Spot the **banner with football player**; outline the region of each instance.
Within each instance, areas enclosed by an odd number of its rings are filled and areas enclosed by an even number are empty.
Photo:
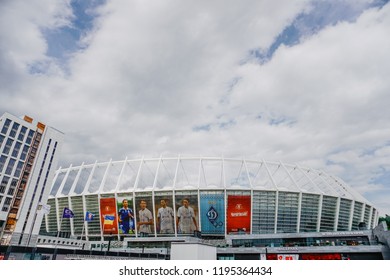
[[[173,205],[173,200],[172,193],[157,193],[155,196],[155,207],[156,226],[156,230],[158,235],[173,235],[175,232],[175,221]]]
[[[134,210],[133,205],[133,199],[131,195],[129,194],[120,194],[122,195],[118,195],[117,199],[118,219],[118,223],[119,233],[122,234],[135,234]]]

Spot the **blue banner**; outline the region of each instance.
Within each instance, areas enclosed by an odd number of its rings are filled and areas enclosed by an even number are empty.
[[[74,214],[72,210],[66,207],[63,209],[63,218],[73,218],[74,216]]]
[[[225,215],[224,194],[222,193],[220,194],[200,194],[201,222],[201,230],[202,234],[225,234]]]
[[[88,211],[86,212],[85,221],[89,222],[92,221],[95,215],[92,213]]]

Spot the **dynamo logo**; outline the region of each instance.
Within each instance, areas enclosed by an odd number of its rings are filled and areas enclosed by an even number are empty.
[[[217,222],[217,220],[219,216],[218,212],[216,210],[213,206],[211,206],[206,214],[209,221],[213,226],[217,228],[217,227],[221,227],[223,226],[223,222],[221,221]]]

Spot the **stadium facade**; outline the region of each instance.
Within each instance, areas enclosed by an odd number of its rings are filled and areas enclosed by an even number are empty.
[[[373,205],[339,178],[323,171],[291,164],[258,160],[204,157],[178,157],[129,159],[61,168],[56,172],[48,202],[52,210],[45,218],[40,231],[52,234],[59,233],[63,236],[84,237],[87,241],[138,239],[147,237],[155,240],[182,237],[197,232],[203,236],[226,239],[236,236],[249,236],[277,234],[336,232],[349,232],[364,229],[373,229],[377,224],[379,214]],[[72,209],[74,215],[72,219],[63,218],[64,208]],[[123,208],[125,202],[130,210]]]

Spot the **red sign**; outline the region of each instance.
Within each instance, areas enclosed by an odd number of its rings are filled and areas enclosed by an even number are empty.
[[[244,233],[250,233],[251,209],[251,196],[232,195],[228,195],[227,216],[227,233],[235,234]]]
[[[299,254],[278,254],[277,258],[279,259],[277,260],[299,260]]]
[[[342,258],[340,253],[306,253],[302,254],[302,260],[341,260]]]
[[[118,221],[116,212],[116,203],[115,198],[102,198],[101,197],[100,202],[101,221],[103,232],[103,234],[117,234],[118,232]]]

